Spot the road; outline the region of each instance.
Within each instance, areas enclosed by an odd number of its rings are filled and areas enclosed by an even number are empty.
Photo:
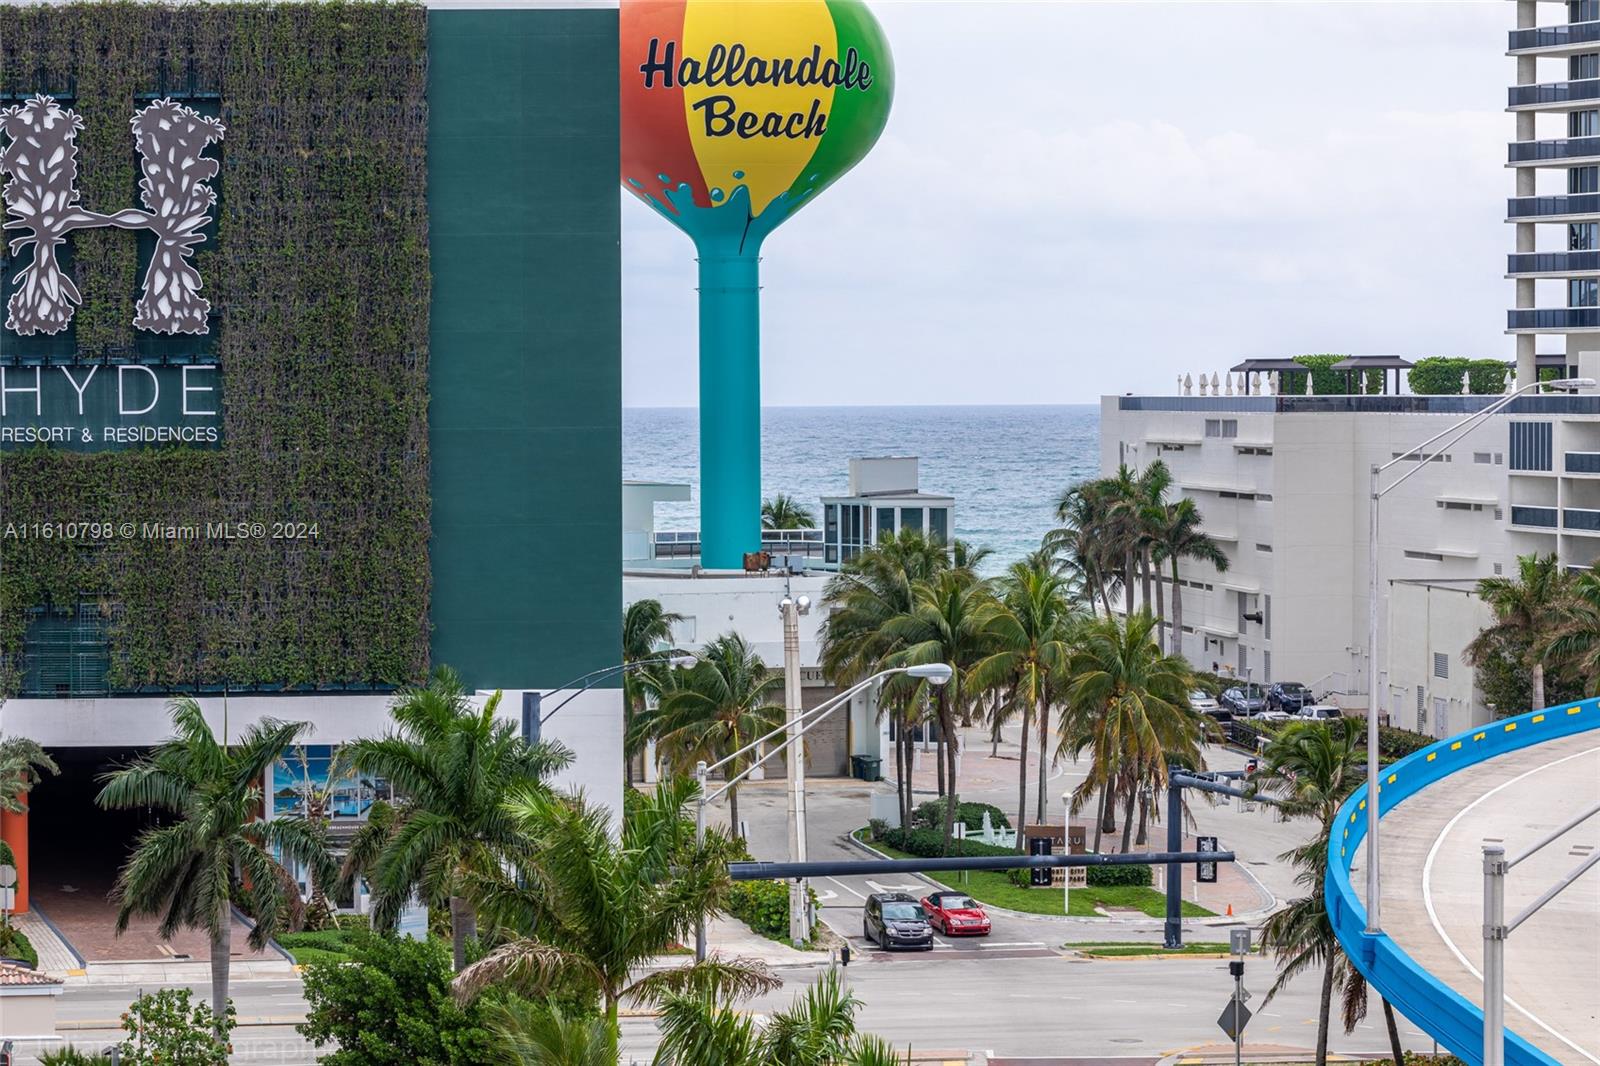
[[[1167,1051],[1222,1041],[1216,1020],[1233,987],[1224,961],[1189,959],[1083,961],[1064,957],[942,959],[910,954],[847,969],[849,984],[864,1004],[857,1019],[862,1028],[914,1049],[953,1049],[1016,1056],[1156,1056]],[[1258,958],[1247,964],[1245,985],[1255,993],[1248,1005],[1258,1012],[1248,1028],[1246,1041],[1313,1047],[1319,974],[1307,974],[1267,1006],[1260,1003],[1274,970]],[[1388,1048],[1380,1014],[1375,1010],[1371,1019],[1347,1038],[1336,1026],[1331,1045],[1336,1052],[1377,1053]],[[630,1017],[623,1023],[624,1062],[648,1062],[659,1037],[652,1019]],[[783,1009],[816,971],[784,971],[785,987],[750,1004],[760,1014]],[[1433,1045],[1411,1025],[1401,1022],[1402,1037],[1408,1047],[1425,1051]]]
[[[1383,817],[1383,919],[1385,930],[1421,966],[1474,1003],[1482,1003],[1483,843],[1500,842],[1511,860],[1600,801],[1600,741],[1592,734],[1582,734],[1506,754],[1460,771],[1405,801]],[[1506,1025],[1561,1062],[1600,1064],[1600,868],[1592,868],[1506,939]],[[1600,847],[1600,816],[1568,832],[1512,869],[1506,877],[1505,911],[1508,922]]]
[[[1294,882],[1295,871],[1278,857],[1303,842],[1314,830],[1310,822],[1282,822],[1264,805],[1245,813],[1237,803],[1223,805],[1195,795],[1189,803],[1198,832],[1218,836],[1222,848],[1235,850],[1241,864],[1273,899],[1281,900],[1302,894]],[[1160,942],[1162,935],[1162,920],[1042,919],[993,914],[990,938],[939,938],[934,955],[986,954],[1052,954],[1061,943],[1105,940]],[[892,789],[892,785],[826,781],[808,790],[808,850],[810,859],[869,857],[844,839],[868,820],[872,791]],[[928,879],[912,874],[874,881],[863,877],[829,877],[815,881],[823,920],[857,950],[868,948],[861,936],[861,904],[874,891],[900,889],[921,897],[933,886]],[[781,780],[744,785],[740,793],[740,815],[750,829],[750,848],[757,859],[776,860],[788,857],[785,798]],[[1015,745],[1001,746],[1013,753],[1005,781],[991,775],[986,785],[962,791],[962,799],[992,803],[1008,811],[1017,806]],[[1083,769],[1068,762],[1051,770],[1047,819],[1061,819],[1061,795],[1082,779]],[[1214,769],[1243,769],[1245,757],[1225,747],[1207,748],[1207,765]],[[1189,938],[1227,939],[1215,930],[1194,926]],[[712,820],[726,816],[725,810],[712,809]],[[1252,895],[1252,911],[1265,901]],[[918,802],[935,797],[918,793]],[[1030,805],[1037,792],[1030,787]]]

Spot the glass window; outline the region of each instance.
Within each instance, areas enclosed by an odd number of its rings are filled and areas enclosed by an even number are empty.
[[[1567,130],[1569,137],[1582,137],[1595,135],[1600,129],[1600,110],[1589,109],[1570,113],[1568,117]]]
[[[894,511],[893,507],[878,507],[875,514],[876,528],[876,538],[879,544],[892,537],[895,532]]]
[[[1575,80],[1592,79],[1600,76],[1600,53],[1588,53],[1569,57],[1568,72],[1568,80]]]
[[[928,531],[930,538],[943,542],[949,540],[948,523],[949,510],[945,508],[929,508],[928,513]]]
[[[1600,250],[1600,223],[1574,223],[1568,225],[1568,250]]]
[[[1207,419],[1205,423],[1205,436],[1210,437],[1218,437],[1222,436],[1222,424],[1221,420],[1215,419]]]
[[[1568,0],[1568,21],[1572,23],[1593,21],[1600,20],[1600,0]]]
[[[1600,190],[1600,167],[1593,166],[1574,167],[1568,171],[1567,189],[1569,194],[1593,193]]]
[[[1591,307],[1600,306],[1600,279],[1592,278],[1570,279],[1568,284],[1569,288],[1568,307]]]
[[[902,529],[915,531],[920,533],[923,528],[923,510],[919,508],[908,508],[900,509],[900,523]]]

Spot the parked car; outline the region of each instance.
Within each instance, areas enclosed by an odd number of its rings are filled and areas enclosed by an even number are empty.
[[[1220,703],[1235,715],[1247,717],[1252,716],[1266,707],[1266,694],[1261,686],[1252,684],[1230,687],[1222,693]]]
[[[1202,690],[1196,689],[1191,692],[1189,698],[1191,709],[1199,713],[1214,715],[1221,709],[1218,701]]]
[[[1268,705],[1276,710],[1285,711],[1292,714],[1298,712],[1302,707],[1316,702],[1312,693],[1306,686],[1297,682],[1279,682],[1271,685],[1267,697]]]
[[[990,920],[978,902],[965,893],[950,891],[933,892],[921,900],[921,905],[932,928],[947,935],[954,936],[964,935],[987,936],[991,931]]]
[[[1251,720],[1262,721],[1288,721],[1293,717],[1289,712],[1273,708],[1269,706],[1264,706],[1249,716]]]
[[[1333,720],[1343,717],[1342,709],[1337,706],[1326,704],[1309,704],[1301,708],[1295,717],[1299,719],[1326,720]]]
[[[932,949],[933,945],[933,932],[921,904],[912,896],[903,892],[872,893],[867,899],[863,911],[863,935],[868,942],[877,944],[885,949],[900,947]]]

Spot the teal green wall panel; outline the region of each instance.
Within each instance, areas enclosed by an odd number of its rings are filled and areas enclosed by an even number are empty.
[[[597,9],[433,10],[429,16],[429,195],[433,284],[429,421],[432,499],[432,661],[455,666],[474,687],[551,687],[618,660],[620,643],[620,226],[618,190],[617,11]]]

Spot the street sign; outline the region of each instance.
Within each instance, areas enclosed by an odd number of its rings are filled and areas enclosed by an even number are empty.
[[[1247,927],[1230,929],[1230,954],[1237,956],[1247,956],[1251,950],[1251,930]]]
[[[1029,854],[1036,856],[1047,856],[1053,854],[1053,841],[1046,837],[1034,836],[1029,839]],[[1048,867],[1036,867],[1030,869],[1030,885],[1037,887],[1047,887],[1051,885],[1053,878],[1053,870]]]
[[[9,888],[14,886],[17,882],[17,871],[14,865],[8,864],[0,864],[0,888]]]
[[[1242,1034],[1252,1014],[1248,1007],[1234,998],[1230,998],[1216,1022],[1226,1035],[1230,1041],[1237,1041]]]
[[[1217,864],[1213,861],[1201,861],[1196,864],[1197,868],[1196,879],[1197,883],[1217,883]],[[1197,841],[1197,850],[1203,852],[1218,852],[1218,838],[1214,836],[1198,836]]]

